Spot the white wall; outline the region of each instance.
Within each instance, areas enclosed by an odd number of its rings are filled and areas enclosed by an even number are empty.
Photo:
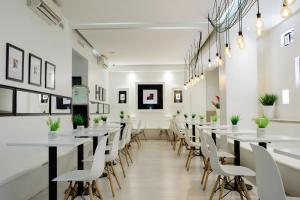
[[[214,106],[212,105],[211,101],[216,101],[216,96],[218,96],[220,94],[219,89],[219,72],[218,68],[216,68],[210,71],[207,71],[205,75],[206,77],[206,106],[207,110],[215,110]]]

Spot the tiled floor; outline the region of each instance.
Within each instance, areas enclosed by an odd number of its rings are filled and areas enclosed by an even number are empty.
[[[122,187],[120,191],[115,184],[116,192],[115,200],[190,200],[209,199],[210,190],[215,179],[214,175],[210,177],[209,183],[206,191],[203,191],[200,183],[203,170],[202,169],[202,162],[198,156],[193,161],[189,172],[186,171],[184,167],[187,155],[187,151],[180,157],[173,151],[169,142],[163,141],[144,141],[142,147],[139,151],[134,143],[132,147],[132,154],[134,162],[128,169],[126,166],[127,177],[123,179],[119,166],[116,166]],[[105,200],[113,200],[107,179],[99,179],[101,189]],[[48,195],[46,190],[40,193],[30,200],[46,200]],[[66,184],[59,184],[59,199],[63,199],[63,192],[66,187]],[[227,195],[225,199],[240,199],[239,195],[233,192]],[[257,199],[255,191],[251,191],[252,199]]]

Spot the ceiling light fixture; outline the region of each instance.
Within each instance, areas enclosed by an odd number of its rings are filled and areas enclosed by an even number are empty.
[[[262,17],[260,11],[260,7],[259,0],[257,0],[257,8],[256,23],[256,31],[258,36],[260,36],[262,33],[263,24]]]
[[[282,8],[280,12],[281,17],[285,19],[288,18],[291,14],[292,13],[290,9],[289,8],[287,2],[286,4],[284,0]]]

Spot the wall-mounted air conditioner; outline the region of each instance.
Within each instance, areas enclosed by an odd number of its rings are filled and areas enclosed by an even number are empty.
[[[28,7],[32,9],[35,13],[41,17],[50,25],[62,25],[63,20],[62,13],[56,4],[51,0],[27,0],[27,3]]]

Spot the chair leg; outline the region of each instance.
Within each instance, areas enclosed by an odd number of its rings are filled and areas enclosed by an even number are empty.
[[[69,185],[66,191],[65,190],[64,200],[68,200],[70,195],[70,193],[72,189],[72,182],[70,181]]]
[[[131,162],[132,164],[133,162],[133,161],[128,148],[128,145],[125,145],[125,150]]]
[[[139,144],[140,148],[141,146],[141,141],[139,137],[140,136],[137,136],[137,140]]]
[[[187,168],[190,157],[192,150],[193,149],[190,149],[186,162],[185,167]]]
[[[201,181],[201,184],[205,183],[204,182],[205,177],[207,172],[207,165],[208,159],[206,160],[204,160],[204,169],[203,167],[204,170]]]
[[[144,130],[143,131],[142,135],[143,135],[145,140],[147,141],[147,138],[145,133]]]
[[[109,163],[109,164],[112,171],[113,176],[114,176],[117,183],[119,187],[120,190],[121,188],[121,187],[117,176],[114,169],[112,162]]]
[[[188,164],[187,171],[189,171],[192,160],[193,159],[194,149],[195,148],[191,147],[192,150]]]
[[[181,151],[183,144],[183,142],[181,138],[180,140],[178,151],[178,153],[177,153],[179,157],[181,155]]]
[[[241,181],[241,184],[244,192],[247,199],[247,200],[251,200],[251,198],[248,192],[248,190],[244,181],[242,177],[240,177]]]
[[[217,179],[214,185],[213,186],[209,200],[212,200],[215,193],[221,177],[220,174],[217,178]]]
[[[226,177],[223,177],[222,182],[220,189],[219,196],[219,200],[221,200],[223,198],[223,194],[225,186],[225,184],[226,180],[225,182]]]
[[[174,133],[174,138],[173,149],[175,152],[176,149],[177,137]]]
[[[111,171],[110,173],[109,169],[107,169],[107,176],[109,180],[110,188],[111,188],[112,196],[115,197],[115,194],[113,185],[111,177]]]
[[[100,190],[100,188],[98,184],[97,180],[94,180],[93,182],[95,186],[98,197],[102,200],[104,200],[103,196]]]
[[[123,150],[122,150],[125,156],[125,158],[128,168],[129,166],[129,164],[127,152],[126,153],[125,146]]]
[[[211,171],[211,168],[210,163],[208,160],[207,166],[207,170],[205,179],[204,183],[203,190],[206,190],[206,188],[208,180],[209,175]]]
[[[92,188],[92,186],[89,182],[88,184],[88,188],[90,199],[90,200],[94,200]]]
[[[126,177],[126,176],[124,168],[122,159],[120,155],[120,151],[118,151],[118,155],[121,167],[124,178]]]

